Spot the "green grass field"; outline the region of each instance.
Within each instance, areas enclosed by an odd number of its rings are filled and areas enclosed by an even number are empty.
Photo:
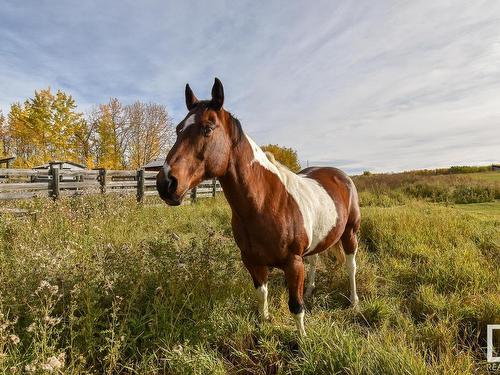
[[[288,310],[285,282],[280,271],[274,270],[269,281],[271,322],[259,322],[253,284],[242,263],[230,229],[230,211],[223,197],[174,208],[152,202],[139,207],[131,198],[95,196],[52,201],[29,201],[17,204],[38,212],[37,218],[0,216],[0,372],[11,374],[31,373],[102,374],[462,374],[487,373],[485,350],[486,324],[500,323],[500,201],[464,205],[434,202],[431,198],[417,198],[398,188],[379,191],[363,187],[361,197],[364,202],[358,267],[359,311],[349,308],[346,269],[338,269],[331,257],[325,254],[319,267],[316,291],[306,303],[306,338],[299,339]]]
[[[500,217],[500,200],[496,200],[492,202],[479,203],[469,204],[462,204],[453,206],[455,209],[470,213],[477,217],[482,218],[489,220],[498,220]]]
[[[491,172],[473,173],[467,174],[465,175],[471,178],[493,182],[500,182],[500,171],[491,171]]]

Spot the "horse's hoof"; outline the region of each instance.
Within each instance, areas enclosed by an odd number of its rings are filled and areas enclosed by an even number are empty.
[[[359,298],[357,297],[351,300],[351,302],[350,307],[355,310],[359,310]]]
[[[312,296],[314,289],[315,288],[307,288],[304,294],[304,298],[307,299],[308,299]]]
[[[272,318],[270,314],[268,313],[262,314],[262,312],[259,316],[260,320],[263,322],[270,322]]]

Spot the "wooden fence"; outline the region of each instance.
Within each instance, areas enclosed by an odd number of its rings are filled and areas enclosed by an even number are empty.
[[[107,193],[136,194],[137,202],[142,202],[146,196],[158,196],[156,188],[156,176],[158,172],[141,170],[134,171],[126,170],[108,170],[104,169],[94,170],[68,170],[56,168],[45,170],[17,169],[0,169],[0,200],[21,199],[28,199],[38,197],[51,197],[55,199],[62,197],[96,193],[109,194]],[[189,195],[192,200],[208,197],[213,197],[217,192],[222,190],[218,181],[216,179],[204,181],[190,191]]]

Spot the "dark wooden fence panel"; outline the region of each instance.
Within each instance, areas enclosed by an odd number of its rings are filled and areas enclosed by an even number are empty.
[[[29,199],[37,197],[51,197],[55,199],[61,197],[95,193],[108,194],[114,193],[123,194],[135,194],[139,203],[147,196],[157,196],[156,185],[156,178],[157,172],[141,170],[75,170],[71,171],[57,168],[46,170],[16,169],[0,169],[0,200],[15,199]],[[216,179],[204,181],[190,191],[188,195],[192,200],[209,197],[213,197],[222,190],[218,181]]]

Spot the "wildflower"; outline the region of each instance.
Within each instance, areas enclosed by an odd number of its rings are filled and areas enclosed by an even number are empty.
[[[57,294],[58,290],[58,286],[56,285],[51,285],[48,281],[44,280],[40,283],[40,284],[36,291],[37,294],[46,289],[48,290],[50,294],[55,295]]]
[[[31,373],[36,371],[37,368],[36,365],[32,364],[27,364],[25,367],[26,372],[27,372]]]
[[[60,323],[61,319],[59,318],[55,318],[45,315],[47,316],[44,316],[43,320],[46,324],[50,326],[54,326]]]
[[[54,370],[58,370],[64,367],[65,355],[64,353],[60,353],[57,357],[53,356],[50,357],[46,363],[41,366],[42,369],[45,370],[49,372],[53,372]]]
[[[33,323],[29,325],[26,330],[28,331],[26,332],[33,332],[35,330],[36,326],[36,325],[37,324]]]
[[[40,289],[49,288],[51,287],[50,283],[44,280],[42,281],[41,282],[39,288]]]
[[[9,334],[9,339],[11,340],[14,345],[15,345],[19,344],[20,340],[18,336],[13,334],[11,334],[10,336]]]
[[[53,372],[54,368],[53,370],[53,367],[48,363],[41,365],[41,369],[49,372]]]
[[[107,293],[108,289],[110,291],[113,289],[114,281],[115,280],[109,279],[107,276],[104,282],[104,287]]]

